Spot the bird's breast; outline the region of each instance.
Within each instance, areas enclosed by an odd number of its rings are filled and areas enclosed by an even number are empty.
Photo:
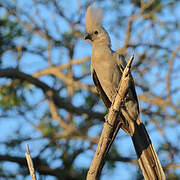
[[[105,53],[107,54],[102,54],[96,53],[98,54],[93,54],[91,63],[92,68],[95,70],[101,85],[104,91],[110,100],[112,101],[113,98],[116,93],[119,83],[121,76],[121,74],[119,70],[115,60],[114,59],[112,55]]]

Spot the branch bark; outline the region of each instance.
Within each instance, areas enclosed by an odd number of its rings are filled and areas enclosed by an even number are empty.
[[[101,172],[103,167],[105,163],[106,157],[115,137],[114,136],[114,131],[116,123],[116,119],[118,118],[118,114],[119,110],[121,107],[121,103],[125,97],[126,92],[129,87],[130,81],[130,72],[131,64],[134,58],[132,55],[123,73],[120,83],[118,92],[114,101],[112,104],[106,119],[106,122],[104,123],[104,127],[102,131],[101,135],[95,154],[88,172],[86,180],[98,180],[100,177]],[[121,125],[119,122],[119,129]]]
[[[30,155],[28,144],[27,143],[27,147],[25,148],[27,148],[27,152],[25,153],[27,162],[31,177],[31,180],[36,180],[36,176],[33,164],[33,162]]]

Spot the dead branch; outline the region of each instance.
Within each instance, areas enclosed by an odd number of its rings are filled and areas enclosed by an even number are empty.
[[[128,88],[129,88],[130,76],[130,72],[131,64],[134,58],[132,55],[123,73],[120,84],[118,92],[114,101],[111,106],[111,107],[107,116],[106,122],[104,123],[104,127],[102,131],[101,135],[95,154],[88,172],[86,180],[98,180],[100,176],[102,169],[105,163],[106,157],[114,139],[113,134],[114,128],[120,107],[121,107],[121,103],[125,97],[125,94]]]
[[[30,155],[28,144],[26,146],[27,150],[26,154],[25,152],[27,162],[31,177],[31,180],[36,180],[36,176],[33,164],[33,162]]]

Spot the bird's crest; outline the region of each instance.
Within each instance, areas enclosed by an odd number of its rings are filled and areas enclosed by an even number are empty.
[[[94,6],[89,6],[86,12],[85,19],[85,23],[87,32],[92,32],[93,29],[97,27],[95,26],[101,26],[102,23],[103,13],[102,9],[98,7]]]

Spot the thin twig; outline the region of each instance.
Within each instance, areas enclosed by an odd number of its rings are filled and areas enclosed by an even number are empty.
[[[26,154],[25,152],[27,162],[31,177],[31,180],[36,180],[35,170],[34,169],[33,162],[30,155],[28,144],[26,146],[27,150]]]

